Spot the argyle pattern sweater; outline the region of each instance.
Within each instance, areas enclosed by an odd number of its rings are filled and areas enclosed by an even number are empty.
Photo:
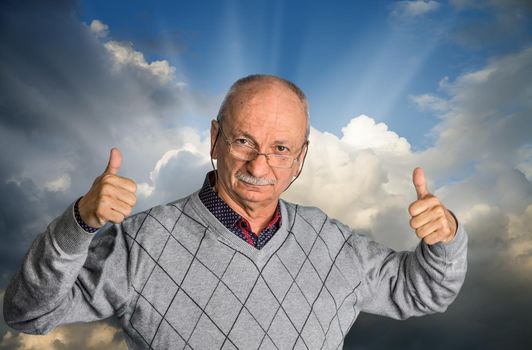
[[[282,222],[280,229],[262,249],[258,250],[227,230],[203,205],[197,192],[187,197],[131,216],[119,225],[110,225],[95,236],[82,230],[75,221],[72,205],[36,239],[7,290],[4,299],[4,317],[11,327],[27,333],[43,334],[60,324],[101,319],[115,315],[123,326],[129,349],[341,349],[346,335],[361,311],[384,315],[398,319],[444,311],[455,298],[463,282],[466,271],[467,236],[461,224],[453,242],[429,246],[421,242],[413,252],[395,252],[353,231],[316,208],[299,206],[280,199]]]

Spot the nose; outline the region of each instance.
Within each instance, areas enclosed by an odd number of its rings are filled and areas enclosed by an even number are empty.
[[[270,167],[268,164],[267,160],[267,156],[263,154],[258,154],[256,158],[253,160],[247,162],[247,170],[249,174],[254,176],[257,177],[267,177],[267,176],[270,172]]]

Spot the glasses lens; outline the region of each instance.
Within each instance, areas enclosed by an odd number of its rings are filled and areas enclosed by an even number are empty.
[[[234,143],[230,145],[230,153],[237,158],[243,160],[248,161],[253,159],[256,157],[257,151],[247,146]]]
[[[294,160],[294,158],[287,156],[277,155],[273,154],[269,156],[268,163],[270,166],[280,168],[291,168],[293,164]]]
[[[258,155],[258,151],[248,146],[235,143],[230,143],[230,152],[235,158],[246,161],[250,161],[255,159]],[[272,154],[266,156],[268,164],[272,167],[281,168],[291,168],[294,162],[294,157]]]

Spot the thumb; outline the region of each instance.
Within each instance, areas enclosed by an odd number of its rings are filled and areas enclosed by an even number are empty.
[[[122,161],[122,156],[120,150],[117,148],[112,148],[110,152],[110,155],[108,163],[104,173],[108,173],[110,174],[117,175]]]
[[[430,193],[427,190],[425,177],[423,169],[419,167],[418,167],[414,169],[413,174],[413,183],[415,187],[418,199],[421,199]]]

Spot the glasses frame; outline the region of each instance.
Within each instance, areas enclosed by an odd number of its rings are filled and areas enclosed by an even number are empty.
[[[236,147],[246,148],[254,152],[255,156],[250,159],[244,159],[236,155],[232,150],[232,146],[237,140],[231,141],[224,132],[221,124],[218,124],[219,132],[223,135],[224,141],[228,146],[230,154],[235,158],[240,160],[249,162],[254,161],[257,157],[261,155],[265,156],[267,162],[269,166],[273,168],[284,169],[289,169],[293,168],[294,164],[299,161],[299,159],[303,151],[305,146],[310,142],[307,140],[303,143],[297,156],[280,155],[273,153],[264,153],[260,152],[255,148],[245,145],[240,145]],[[286,167],[280,166],[275,166],[270,164],[270,157],[275,158],[291,159],[290,166]]]

